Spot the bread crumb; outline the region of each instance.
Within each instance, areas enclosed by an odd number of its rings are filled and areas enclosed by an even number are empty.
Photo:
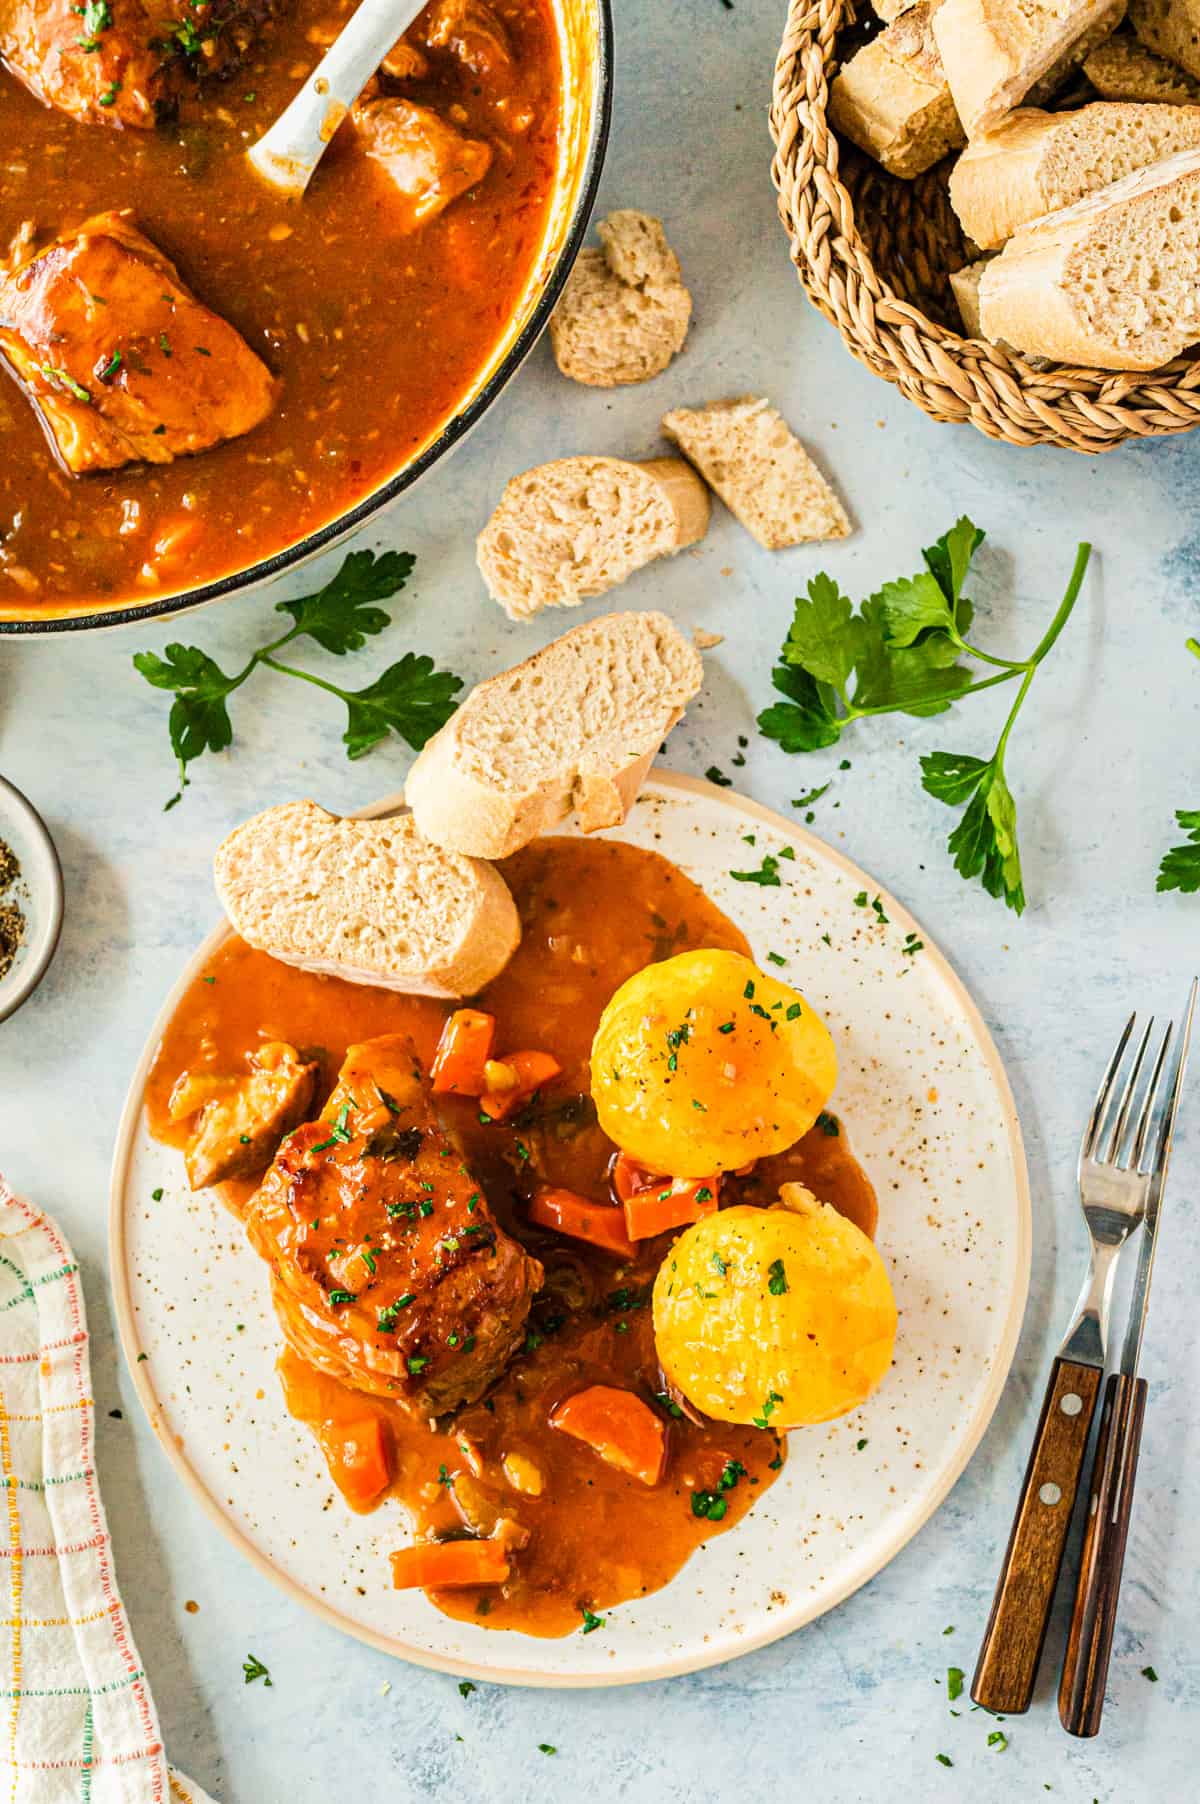
[[[694,628],[693,633],[693,641],[699,651],[703,651],[715,648],[724,642],[725,634],[715,633],[703,628]]]

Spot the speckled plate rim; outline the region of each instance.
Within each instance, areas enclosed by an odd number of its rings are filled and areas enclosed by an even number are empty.
[[[192,1466],[164,1420],[146,1360],[141,1362],[127,1255],[125,1207],[128,1174],[143,1109],[145,1087],[158,1042],[195,973],[212,957],[231,930],[224,921],[211,931],[192,955],[158,1012],[134,1072],[118,1126],[110,1181],[109,1240],[111,1279],[119,1337],[138,1399],[162,1448],[194,1500],[237,1549],[296,1602],[333,1627],[385,1653],[424,1667],[480,1681],[549,1689],[599,1689],[655,1681],[722,1664],[773,1643],[837,1607],[880,1572],[916,1536],[947,1497],[979,1445],[995,1411],[1013,1362],[1027,1301],[1032,1259],[1032,1203],[1022,1135],[1007,1073],[988,1028],[962,979],[919,921],[866,871],[822,840],[755,800],[703,780],[654,768],[650,780],[654,788],[735,806],[879,897],[892,919],[922,937],[922,957],[932,964],[976,1046],[999,1103],[1011,1156],[1018,1239],[1011,1296],[987,1383],[961,1441],[929,1495],[898,1521],[892,1534],[866,1552],[862,1560],[821,1595],[781,1612],[760,1628],[738,1635],[735,1645],[708,1645],[617,1673],[547,1673],[515,1665],[450,1658],[394,1636],[379,1633],[318,1598],[277,1567],[232,1520]],[[379,818],[403,810],[402,792],[355,811],[355,819]]]
[[[0,981],[0,1023],[10,1019],[37,989],[49,968],[58,946],[65,914],[65,893],[61,863],[55,842],[43,818],[26,795],[8,779],[0,776],[0,805],[6,803],[37,848],[41,869],[35,877],[23,873],[36,897],[37,934],[35,947],[16,969],[11,981]]]

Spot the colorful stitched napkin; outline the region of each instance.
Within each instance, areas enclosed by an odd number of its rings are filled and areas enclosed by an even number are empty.
[[[0,1533],[0,1804],[210,1804],[203,1793],[168,1767],[152,1697],[116,1585],[111,1544],[94,1464],[94,1430],[87,1331],[78,1268],[54,1221],[17,1198],[0,1177],[0,1505],[4,1518]]]

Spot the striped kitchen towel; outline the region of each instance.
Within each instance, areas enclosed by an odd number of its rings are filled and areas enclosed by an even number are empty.
[[[0,1804],[210,1804],[203,1793],[168,1767],[152,1695],[116,1585],[111,1544],[96,1474],[88,1339],[78,1267],[54,1222],[12,1193],[0,1177],[0,1502],[5,1518],[0,1534]]]

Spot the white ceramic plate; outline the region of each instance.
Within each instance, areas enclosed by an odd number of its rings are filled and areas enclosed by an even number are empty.
[[[279,1341],[262,1265],[222,1207],[187,1191],[179,1155],[152,1142],[144,1125],[143,1092],[155,1045],[179,995],[228,930],[213,933],[180,976],[134,1075],[115,1150],[110,1223],[113,1284],[122,1339],[138,1393],[164,1449],[189,1487],[235,1544],[303,1603],[350,1634],[421,1664],[501,1682],[577,1686],[643,1681],[716,1663],[780,1637],[836,1605],[885,1565],[921,1527],[958,1478],[991,1417],[1012,1360],[1027,1292],[1032,1232],[1026,1167],[1010,1090],[995,1048],[970,998],[923,928],[861,871],[803,830],[756,804],[697,780],[657,774],[617,837],[665,853],[744,929],[760,962],[771,949],[789,959],[787,974],[824,1014],[837,1044],[841,1073],[834,1104],[880,1197],[879,1244],[890,1269],[901,1314],[895,1364],[865,1408],[834,1423],[792,1434],[785,1471],[740,1525],[703,1546],[668,1587],[607,1612],[603,1631],[548,1641],[447,1619],[418,1593],[391,1590],[386,1553],[406,1538],[396,1504],[358,1518],[339,1502],[312,1437],[286,1414],[273,1367]],[[778,888],[733,881],[728,873],[790,844]],[[910,931],[925,943],[914,957],[901,950]],[[395,797],[368,813],[396,811]]]

